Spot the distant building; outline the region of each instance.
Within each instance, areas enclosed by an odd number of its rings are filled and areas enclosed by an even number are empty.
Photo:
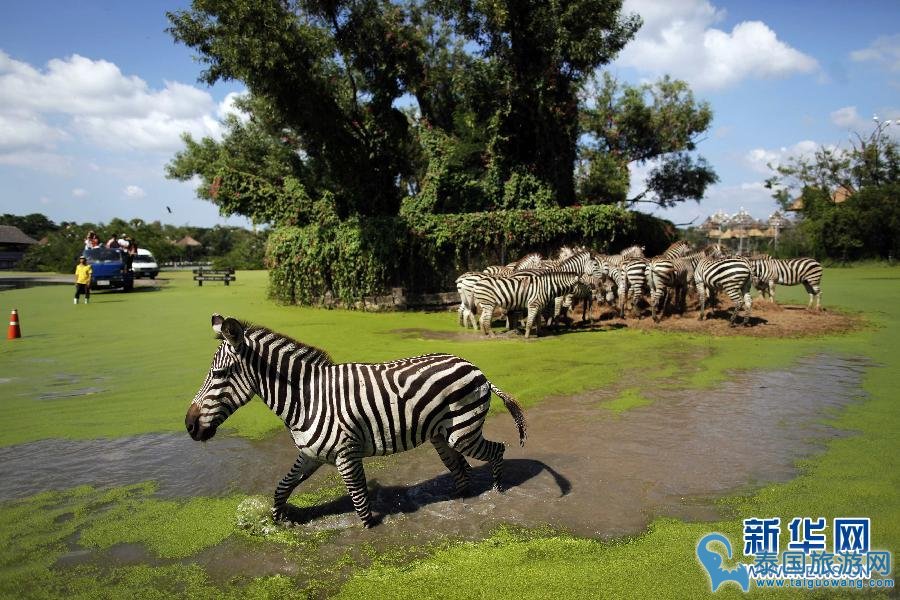
[[[851,196],[853,195],[853,191],[845,186],[840,186],[832,192],[831,197],[832,201],[836,204],[840,204],[847,200]],[[803,208],[803,201],[802,197],[797,197],[786,210],[793,212],[800,212]]]
[[[26,252],[33,245],[38,244],[38,242],[22,232],[19,228],[9,225],[0,225],[0,269],[12,269],[19,263]]]
[[[781,212],[777,211],[764,220],[758,220],[742,210],[734,215],[729,215],[720,210],[707,218],[698,228],[710,243],[719,243],[743,254],[755,252],[767,251],[770,245],[776,244],[780,232],[791,225],[790,221],[784,217]]]

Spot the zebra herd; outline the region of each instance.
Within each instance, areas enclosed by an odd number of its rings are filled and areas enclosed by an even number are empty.
[[[645,258],[642,246],[632,246],[614,255],[599,254],[586,249],[563,247],[556,259],[543,259],[539,253],[531,253],[510,264],[489,267],[482,271],[463,273],[456,281],[460,302],[458,310],[459,323],[492,335],[491,323],[495,309],[506,311],[508,329],[517,313],[526,311],[525,338],[538,329],[541,315],[550,323],[578,301],[582,301],[582,321],[595,300],[613,305],[619,317],[624,318],[626,304],[630,304],[632,316],[640,317],[639,303],[646,300],[654,320],[659,323],[670,303],[673,312],[686,312],[688,292],[695,291],[700,306],[699,320],[705,319],[707,303],[713,301],[717,293],[722,292],[734,303],[730,321],[733,326],[739,313],[743,311],[743,323],[748,326],[752,307],[751,289],[754,285],[774,302],[776,285],[804,285],[809,295],[809,307],[820,308],[822,266],[812,258],[776,259],[766,255],[747,257],[728,255],[719,244],[696,249],[683,239],[672,244],[659,256]]]

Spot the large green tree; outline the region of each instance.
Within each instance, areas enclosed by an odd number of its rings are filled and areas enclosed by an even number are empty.
[[[686,82],[665,77],[653,84],[634,85],[622,84],[605,72],[601,78],[592,82],[584,94],[585,102],[581,115],[585,138],[581,146],[581,160],[578,171],[579,199],[584,204],[619,202],[631,204],[647,202],[669,207],[687,199],[700,200],[708,186],[718,180],[714,170],[702,157],[695,156],[696,144],[712,123],[712,112],[708,103],[696,101]],[[632,197],[628,196],[631,185],[629,164],[643,165],[648,163],[653,164],[640,192]]]
[[[272,216],[258,209],[275,205],[274,196],[293,202],[332,191],[340,216],[396,214],[402,196],[417,192],[426,179],[434,151],[447,158],[446,169],[461,169],[476,201],[462,202],[458,209],[485,208],[521,188],[563,205],[575,202],[573,169],[579,133],[578,95],[586,77],[615,56],[641,26],[639,17],[621,15],[621,0],[580,0],[564,3],[546,0],[392,2],[388,0],[195,0],[191,9],[168,14],[174,38],[196,49],[206,68],[201,78],[208,83],[232,79],[243,81],[252,95],[251,124],[229,123],[229,135],[221,142],[191,140],[170,166],[170,175],[184,179],[200,173],[206,183],[200,193],[216,201],[225,212],[239,212],[271,222]],[[275,169],[247,169],[262,155],[271,167],[285,154],[271,140],[279,140],[293,154],[282,173]],[[442,134],[452,150],[428,148],[418,133],[431,127]],[[403,106],[414,105],[421,131],[412,126]],[[248,193],[268,198],[255,207]],[[448,191],[458,186],[439,186]]]

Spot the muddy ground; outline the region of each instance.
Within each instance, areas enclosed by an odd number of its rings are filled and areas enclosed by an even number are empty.
[[[561,323],[543,327],[537,336],[557,335],[594,328],[599,330],[630,329],[672,331],[720,336],[738,336],[792,338],[843,333],[861,328],[866,324],[862,317],[824,308],[820,310],[808,310],[805,305],[776,304],[767,300],[755,299],[748,325],[742,324],[742,312],[733,328],[730,323],[731,308],[707,309],[707,318],[703,321],[698,320],[699,312],[697,303],[689,303],[688,310],[683,314],[667,312],[658,323],[651,318],[649,309],[644,306],[636,319],[628,309],[625,319],[617,317],[617,311],[608,306],[594,306],[589,318],[582,320],[582,307],[572,309]],[[393,330],[392,333],[429,339],[457,339],[461,340],[490,339],[479,332],[468,329],[451,332],[409,328]],[[496,314],[492,330],[495,338],[521,337],[525,329],[506,330],[505,321]]]
[[[616,318],[613,310],[605,307],[595,313],[595,318],[599,318],[601,325],[611,326],[620,325],[641,329],[656,329],[721,336],[738,335],[742,336],[791,338],[841,333],[860,328],[864,324],[861,317],[825,309],[808,311],[805,305],[794,305],[774,304],[768,301],[754,300],[749,325],[730,326],[731,309],[718,308],[707,314],[707,320],[698,321],[699,312],[695,306],[683,315],[667,315],[656,324],[648,315],[638,319],[628,318],[624,320]],[[575,313],[576,321],[580,320],[581,314],[579,310]]]

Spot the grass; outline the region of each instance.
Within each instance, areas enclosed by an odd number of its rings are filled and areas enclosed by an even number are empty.
[[[669,373],[685,350],[703,357],[692,365],[691,385],[711,385],[725,377],[728,370],[740,365],[750,368],[785,364],[819,346],[820,341],[729,339],[639,331],[582,332],[528,341],[520,339],[485,341],[473,336],[471,341],[431,339],[393,332],[403,330],[458,331],[454,313],[398,313],[376,314],[279,306],[264,299],[265,272],[241,272],[233,286],[193,286],[188,273],[166,274],[172,281],[160,291],[136,291],[132,293],[94,293],[91,305],[72,305],[69,286],[49,286],[3,292],[1,297],[9,309],[18,308],[24,338],[0,344],[0,389],[7,426],[0,430],[0,447],[48,438],[88,439],[182,430],[184,412],[202,382],[216,345],[209,323],[212,312],[248,319],[328,350],[337,361],[377,361],[430,352],[454,352],[474,362],[499,386],[527,405],[550,396],[610,387],[640,358],[643,372],[658,375]],[[260,402],[253,402],[225,424],[239,435],[261,438],[283,426]]]
[[[533,340],[439,340],[395,332],[401,330],[457,331],[454,313],[371,314],[278,306],[264,299],[265,273],[241,272],[232,286],[193,286],[188,274],[176,273],[162,290],[95,294],[90,305],[71,305],[71,287],[51,286],[2,292],[6,310],[18,307],[24,338],[0,343],[0,403],[5,411],[0,447],[48,438],[86,439],[183,430],[183,414],[204,376],[216,345],[208,321],[213,311],[250,320],[327,349],[339,361],[375,361],[434,351],[454,352],[478,364],[492,381],[528,405],[558,395],[616,386],[622,392],[602,407],[619,413],[651,402],[648,390],[665,383],[702,388],[720,383],[732,368],[784,367],[800,356],[826,351],[869,357],[881,365],[865,372],[863,401],[843,411],[833,424],[858,434],[829,442],[827,452],[804,463],[801,476],[786,484],[766,487],[748,496],[722,500],[731,517],[720,522],[695,524],[660,518],[636,538],[605,542],[545,531],[501,530],[483,542],[445,544],[414,560],[381,561],[357,570],[341,591],[343,598],[424,597],[518,596],[523,597],[701,597],[709,594],[708,578],[694,559],[694,546],[701,535],[716,529],[739,541],[740,520],[747,516],[871,516],[876,546],[895,551],[900,547],[900,475],[898,445],[900,425],[894,391],[900,386],[900,309],[896,304],[900,271],[879,265],[827,271],[824,302],[863,312],[875,326],[846,335],[799,339],[723,338],[633,330],[576,333]],[[242,535],[234,516],[242,498],[201,498],[173,501],[154,498],[152,484],[107,490],[76,487],[0,506],[0,596],[51,597],[172,597],[298,597],[298,578],[237,576],[225,589],[190,561],[190,557]],[[139,565],[58,567],[55,561],[73,549],[105,550],[122,543],[141,544],[157,562]],[[260,438],[284,425],[256,401],[226,422],[233,434]],[[781,301],[805,301],[803,290],[780,288]],[[715,597],[739,595],[727,585]],[[315,552],[308,543],[297,552]],[[259,543],[275,542],[250,535]]]

